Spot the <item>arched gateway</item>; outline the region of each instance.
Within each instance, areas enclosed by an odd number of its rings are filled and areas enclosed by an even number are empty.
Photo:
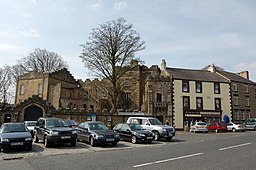
[[[16,122],[17,121],[21,122],[26,121],[34,121],[38,119],[39,117],[43,117],[48,116],[48,117],[52,116],[52,113],[56,111],[54,107],[48,102],[40,97],[35,95],[30,98],[27,99],[17,105],[15,109],[17,116],[18,114]]]
[[[28,106],[24,111],[24,121],[34,121],[39,120],[37,119],[44,116],[44,112],[42,108],[36,105],[30,105],[32,106]]]

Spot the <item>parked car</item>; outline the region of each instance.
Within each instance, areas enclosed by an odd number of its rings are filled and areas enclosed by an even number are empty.
[[[221,131],[223,132],[227,132],[227,124],[226,126],[225,122],[211,122],[207,123],[207,125],[208,131],[215,131],[217,133]]]
[[[208,133],[208,131],[207,124],[204,122],[194,122],[190,127],[190,132],[196,132],[194,133],[199,132]]]
[[[1,126],[0,133],[0,148],[3,149],[4,152],[8,151],[9,149],[22,148],[29,150],[33,149],[32,148],[32,137],[29,131],[25,125],[23,124],[25,123],[5,123]]]
[[[78,127],[79,124],[75,121],[70,119],[71,120],[65,120],[69,127],[74,128]]]
[[[244,122],[246,127],[246,129],[251,130],[256,130],[256,118],[253,118],[249,119]]]
[[[36,126],[36,122],[38,121],[25,121],[24,123],[30,132],[32,136],[33,139],[34,136],[34,127]]]
[[[228,132],[229,131],[236,132],[237,131],[241,131],[245,132],[246,129],[245,124],[238,122],[232,123],[234,122],[231,122],[227,123]]]
[[[167,140],[171,140],[175,135],[175,130],[172,126],[168,125],[163,125],[157,118],[149,117],[129,117],[126,123],[133,124],[139,124],[144,128],[142,129],[148,130],[154,133],[155,138],[153,139],[158,140],[161,138],[165,138]]]
[[[51,144],[60,143],[70,143],[71,146],[75,146],[76,144],[77,135],[76,130],[73,129],[69,127],[67,123],[62,119],[58,118],[39,118],[36,124],[35,128],[34,141],[37,142],[41,139],[44,143],[45,147],[49,147]]]
[[[150,131],[146,130],[144,130],[142,126],[138,124],[131,124],[123,123],[119,123],[112,129],[120,135],[120,138],[121,140],[130,141],[135,144],[135,143],[139,142],[143,142],[150,143],[154,140],[154,133]]]
[[[77,137],[78,141],[82,141],[89,142],[92,147],[97,146],[95,145],[100,144],[111,143],[114,147],[120,141],[120,137],[119,134],[118,134],[112,130],[109,130],[109,128],[101,122],[97,121],[87,121],[89,122],[84,122],[79,125],[76,129],[77,133]]]

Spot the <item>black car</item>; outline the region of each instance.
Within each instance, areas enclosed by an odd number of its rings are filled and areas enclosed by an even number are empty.
[[[89,122],[84,122],[82,123],[76,128],[77,132],[77,139],[83,141],[89,142],[92,145],[90,146],[94,146],[97,144],[111,143],[114,147],[120,140],[120,138],[118,134],[111,130],[109,130],[109,128],[101,122],[97,121],[87,121]]]
[[[131,124],[123,123],[119,123],[112,129],[120,135],[121,140],[131,141],[133,143],[142,142],[151,143],[154,139],[154,133],[151,132],[147,130],[144,130],[142,126],[138,124]]]
[[[33,149],[32,148],[32,137],[28,129],[24,124],[25,123],[5,123],[1,126],[0,133],[0,148],[3,149],[4,152],[8,151],[9,149],[22,148],[29,150]]]
[[[75,146],[76,144],[77,135],[76,130],[73,129],[69,127],[67,123],[62,119],[58,118],[39,118],[36,124],[34,132],[34,136],[35,142],[37,142],[41,139],[44,143],[45,147],[49,147],[51,144],[60,143],[70,143],[71,146]]]

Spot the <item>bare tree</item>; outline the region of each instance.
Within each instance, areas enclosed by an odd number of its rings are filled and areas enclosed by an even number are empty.
[[[49,50],[43,49],[38,48],[31,52],[30,52],[28,56],[23,58],[20,60],[18,60],[18,64],[25,72],[32,71],[45,72],[49,72],[56,71],[63,68],[68,68],[68,66],[65,61],[63,61],[62,57],[56,53],[48,51]]]
[[[116,111],[117,107],[119,89],[118,84],[118,80],[130,69],[127,67],[135,57],[135,53],[144,49],[145,49],[145,42],[141,40],[140,36],[137,32],[132,29],[133,27],[132,25],[127,23],[125,19],[119,18],[120,19],[110,21],[100,25],[99,28],[93,29],[88,41],[82,45],[82,52],[80,57],[84,63],[87,68],[93,72],[95,76],[102,78],[106,78],[110,83],[110,89],[108,89],[109,96],[111,100],[112,108],[112,112]],[[137,58],[138,62],[140,60]]]
[[[5,104],[9,103],[13,103],[12,102],[14,96],[12,95],[14,94],[13,91],[13,83],[11,73],[11,68],[8,66],[4,66],[4,69],[1,69],[0,67],[0,101],[5,107]]]

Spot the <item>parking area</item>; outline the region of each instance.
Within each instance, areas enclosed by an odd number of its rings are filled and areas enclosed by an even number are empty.
[[[53,146],[49,148],[46,148],[42,142],[37,143],[33,143],[32,150],[30,151],[19,150],[17,151],[11,151],[6,153],[2,152],[0,152],[0,161],[3,160],[7,160],[20,159],[32,157],[48,156],[52,155],[69,154],[79,153],[92,152],[115,150],[135,148],[142,147],[152,147],[164,145],[174,145],[178,144],[182,142],[199,142],[207,140],[214,140],[216,137],[221,138],[227,138],[237,136],[242,136],[249,133],[254,136],[256,133],[255,131],[247,131],[245,132],[238,132],[234,133],[230,132],[222,133],[209,133],[205,134],[201,133],[179,132],[178,131],[176,136],[175,136],[171,142],[165,141],[154,141],[150,144],[141,143],[137,144],[132,144],[131,142],[127,142],[121,141],[115,146],[109,145],[102,145],[94,147],[92,147],[88,144],[83,142],[77,142],[76,146],[72,147],[68,145],[59,145]]]

